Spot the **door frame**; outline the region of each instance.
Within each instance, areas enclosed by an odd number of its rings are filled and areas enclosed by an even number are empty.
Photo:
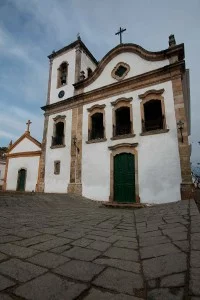
[[[116,145],[109,147],[108,147],[110,151],[111,149],[110,160],[110,192],[109,201],[112,202],[114,201],[114,157],[119,154],[125,153],[129,153],[134,155],[135,161],[135,196],[136,202],[134,203],[140,203],[139,191],[138,174],[138,153],[136,148],[138,145],[138,143],[123,143]]]
[[[19,173],[21,170],[25,170],[25,178],[24,191],[26,191],[26,187],[27,173],[27,169],[22,167],[23,168],[18,169],[17,181],[16,190],[17,191],[18,191],[18,187],[19,177]]]

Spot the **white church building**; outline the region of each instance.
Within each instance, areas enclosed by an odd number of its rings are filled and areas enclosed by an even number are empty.
[[[190,146],[187,139],[190,134],[190,112],[189,71],[185,68],[184,51],[184,44],[177,45],[173,34],[169,38],[169,48],[158,52],[151,52],[135,44],[129,43],[122,43],[111,50],[98,62],[85,45],[80,38],[69,45],[49,55],[49,76],[47,102],[42,108],[44,112],[44,127],[42,144],[31,137],[28,122],[28,130],[8,149],[4,190],[19,190],[52,193],[75,193],[95,200],[119,203],[163,203],[192,198],[192,186],[190,164]]]

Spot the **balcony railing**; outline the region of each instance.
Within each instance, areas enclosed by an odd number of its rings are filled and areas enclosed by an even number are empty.
[[[100,129],[98,129],[98,130],[94,128],[94,129],[88,131],[88,138],[89,140],[102,139],[104,138],[104,127]]]
[[[164,129],[164,123],[165,119],[163,115],[162,117],[152,120],[142,120],[142,126],[143,132],[156,130],[160,129]]]
[[[130,134],[132,131],[132,122],[130,122],[126,124],[121,124],[114,126],[113,124],[113,136],[123,135]]]
[[[52,137],[52,146],[64,145],[64,136],[54,136],[56,137]]]

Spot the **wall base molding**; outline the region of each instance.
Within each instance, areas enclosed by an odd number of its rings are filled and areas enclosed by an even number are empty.
[[[190,183],[181,183],[181,188],[180,186],[181,192],[181,200],[195,199],[194,198],[194,187],[193,183],[189,182]]]

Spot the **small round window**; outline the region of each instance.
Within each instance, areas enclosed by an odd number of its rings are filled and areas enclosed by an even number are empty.
[[[111,74],[113,78],[118,79],[116,80],[120,80],[124,78],[125,78],[125,77],[128,73],[130,69],[130,66],[128,64],[124,63],[118,63],[113,70]]]

